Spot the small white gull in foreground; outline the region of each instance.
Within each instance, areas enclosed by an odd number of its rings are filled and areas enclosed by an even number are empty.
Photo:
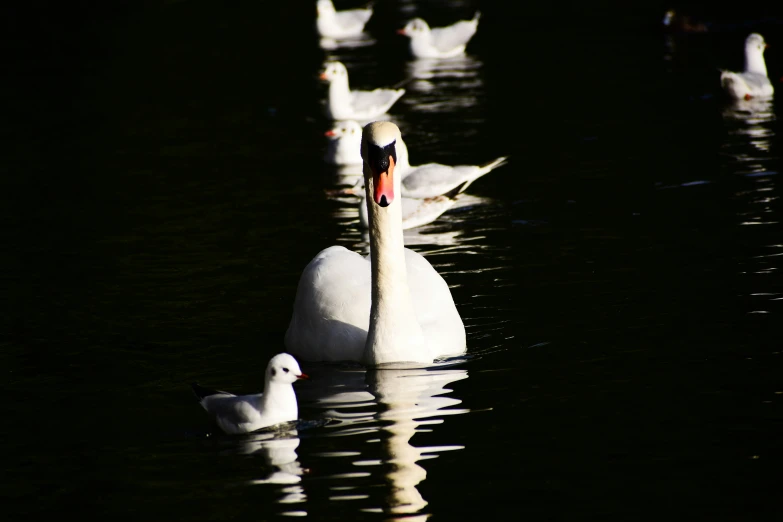
[[[227,392],[208,389],[193,383],[193,389],[202,406],[211,415],[222,430],[229,434],[243,434],[280,423],[298,420],[298,406],[292,383],[299,379],[308,378],[301,370],[294,357],[286,353],[280,353],[271,359],[266,369],[264,389],[264,393],[237,396]]]

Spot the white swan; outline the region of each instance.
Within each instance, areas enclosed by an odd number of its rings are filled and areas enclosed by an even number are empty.
[[[220,428],[228,434],[243,434],[280,423],[297,420],[298,416],[298,406],[292,383],[300,379],[309,378],[301,370],[295,358],[285,352],[273,357],[268,363],[265,374],[264,393],[238,396],[226,392],[208,389],[193,383],[193,389],[203,408],[213,417]]]
[[[336,120],[368,120],[381,116],[405,93],[405,89],[397,89],[379,88],[371,91],[351,90],[349,86],[348,73],[344,64],[338,61],[326,62],[324,70],[320,75],[321,79],[329,82],[329,87],[326,108],[327,117]]]
[[[362,8],[351,9],[336,11],[334,6],[331,0],[318,0],[316,4],[317,13],[316,26],[319,35],[326,38],[338,39],[354,37],[359,35],[363,32],[365,25],[373,13],[372,5],[370,4]]]
[[[745,39],[745,63],[744,72],[733,72],[721,70],[721,84],[726,93],[735,99],[743,99],[748,100],[755,97],[771,97],[775,91],[767,75],[767,70],[763,54],[767,45],[761,35],[757,33],[752,33]]]
[[[476,32],[480,14],[478,10],[472,20],[463,20],[446,27],[432,28],[421,18],[416,18],[408,22],[403,29],[398,29],[398,33],[409,37],[411,54],[416,58],[447,58],[457,56],[464,53],[467,44]]]
[[[401,180],[395,173],[397,143],[401,138],[399,128],[390,122],[373,122],[364,127],[361,147],[370,226],[370,255],[363,257],[340,246],[332,246],[320,252],[305,268],[299,281],[291,320],[285,338],[286,349],[305,360],[332,361],[352,360],[371,366],[403,362],[430,364],[438,357],[466,353],[465,330],[447,284],[424,257],[404,247],[400,196]]]
[[[334,165],[362,165],[362,160],[360,148],[361,144],[362,128],[360,124],[354,120],[347,120],[343,121],[339,121],[329,130],[324,133],[330,139],[327,148],[324,158],[325,162]]]

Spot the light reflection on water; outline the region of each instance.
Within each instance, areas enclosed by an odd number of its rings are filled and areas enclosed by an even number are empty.
[[[740,273],[748,279],[751,308],[747,313],[758,314],[768,314],[783,298],[771,285],[767,277],[758,277],[774,274],[783,255],[783,246],[777,242],[770,244],[758,244],[754,230],[760,226],[778,226],[781,220],[777,182],[777,165],[779,158],[772,153],[775,136],[775,118],[773,100],[738,100],[727,105],[722,112],[727,130],[722,148],[729,160],[729,167],[734,175],[741,176],[741,190],[735,192],[734,196],[740,203],[738,211],[738,223],[750,239],[752,255],[740,262]]]
[[[415,59],[408,62],[406,66],[407,75],[411,82],[405,86],[408,92],[401,98],[401,102],[417,112],[447,112],[457,109],[462,109],[477,106],[479,96],[483,95],[483,81],[480,74],[480,70],[483,65],[481,61],[468,55],[445,59]]]
[[[335,503],[352,502],[348,509],[366,512],[381,512],[394,515],[419,513],[427,504],[417,487],[427,476],[427,471],[417,462],[437,457],[440,452],[463,449],[460,445],[415,446],[411,440],[417,432],[434,432],[447,415],[467,413],[468,409],[456,408],[462,400],[446,395],[452,392],[446,385],[469,377],[466,369],[440,368],[436,365],[430,368],[408,369],[385,369],[368,371],[325,366],[307,370],[315,377],[298,389],[298,395],[304,416],[317,416],[332,421],[314,434],[312,438],[350,437],[359,439],[350,444],[351,451],[317,451],[303,456],[312,464],[303,482],[305,491],[309,488],[328,489],[329,501]],[[319,465],[320,459],[330,459],[329,464]],[[317,446],[316,441],[310,441],[309,447]]]

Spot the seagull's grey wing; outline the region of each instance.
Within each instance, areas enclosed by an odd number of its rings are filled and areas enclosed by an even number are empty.
[[[446,52],[458,46],[466,45],[475,33],[477,29],[477,20],[471,20],[469,21],[461,21],[447,27],[439,28],[432,28],[431,33],[433,46],[442,52]]]
[[[450,166],[434,163],[429,163],[418,167],[405,176],[402,181],[403,195],[418,198],[426,198],[444,194],[465,182],[479,176],[481,169],[477,166]]]

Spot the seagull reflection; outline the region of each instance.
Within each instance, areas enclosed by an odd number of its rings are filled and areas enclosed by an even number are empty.
[[[407,62],[407,75],[412,81],[405,86],[409,93],[402,101],[421,111],[436,112],[458,108],[472,107],[477,104],[476,91],[484,85],[478,70],[484,65],[480,60],[469,56],[461,56],[447,59],[418,59]]]
[[[337,39],[325,37],[319,39],[319,44],[322,49],[328,51],[333,51],[341,49],[351,49],[369,46],[374,44],[377,42],[367,34],[363,32],[359,35],[355,37]],[[341,59],[335,56],[334,59]]]
[[[274,484],[283,486],[280,490],[281,496],[277,501],[282,504],[306,503],[307,497],[301,484],[302,476],[306,471],[301,467],[296,450],[300,443],[297,430],[291,423],[277,429],[257,431],[241,437],[225,437],[225,443],[231,445],[221,454],[244,455],[252,455],[261,457],[264,461],[264,472],[259,478],[246,481],[248,485]],[[303,511],[285,512],[280,514],[301,515]]]
[[[463,449],[463,446],[449,445],[422,447],[413,446],[410,441],[417,432],[430,431],[427,427],[443,424],[443,416],[465,413],[470,410],[454,408],[462,401],[444,395],[449,393],[448,384],[469,377],[465,369],[441,368],[437,366],[431,368],[362,370],[336,370],[313,381],[299,396],[307,402],[307,406],[323,409],[322,415],[331,419],[328,436],[361,436],[364,440],[350,448],[356,451],[327,453],[317,456],[350,459],[351,464],[365,470],[378,469],[373,473],[344,473],[327,477],[340,481],[330,489],[341,492],[331,500],[359,500],[382,502],[381,506],[364,503],[357,507],[362,511],[404,515],[419,513],[427,504],[416,487],[428,476],[426,470],[417,463],[422,460],[436,457],[439,452]],[[380,478],[387,485],[382,500],[376,500],[377,485]],[[363,450],[373,453],[373,459],[362,457]],[[382,449],[378,460],[378,453],[373,443],[379,443]],[[362,479],[352,484],[350,478]]]

